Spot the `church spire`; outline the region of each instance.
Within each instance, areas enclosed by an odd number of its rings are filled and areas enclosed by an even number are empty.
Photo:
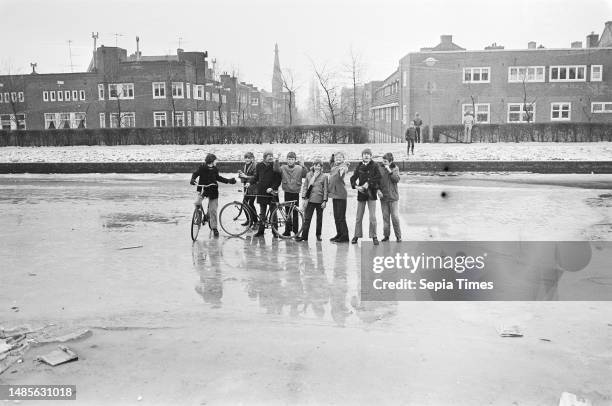
[[[282,92],[283,83],[282,85],[282,76],[279,59],[278,45],[275,43],[275,51],[274,64],[272,82],[272,93],[279,96]]]

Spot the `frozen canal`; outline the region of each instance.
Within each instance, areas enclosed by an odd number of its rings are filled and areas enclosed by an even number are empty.
[[[593,400],[612,400],[612,305],[607,302],[428,303],[422,302],[360,303],[358,293],[360,246],[331,244],[327,240],[335,234],[331,209],[325,210],[323,243],[272,240],[270,231],[262,238],[212,238],[205,228],[194,245],[189,236],[193,194],[188,174],[164,175],[7,175],[0,177],[0,325],[13,326],[22,324],[93,328],[94,336],[72,345],[81,355],[80,361],[53,369],[31,362],[44,347],[28,352],[25,362],[0,376],[0,383],[76,383],[83,403],[135,403],[138,396],[153,404],[281,403],[396,404],[553,404],[563,390],[587,395]],[[400,190],[400,212],[404,240],[612,240],[612,175],[463,174],[456,176],[404,175]],[[519,323],[528,333],[521,339],[500,339],[494,329],[500,323]],[[221,204],[241,197],[237,185],[221,185]],[[352,237],[356,197],[351,190],[347,217]],[[379,217],[379,234],[382,238],[382,222]]]

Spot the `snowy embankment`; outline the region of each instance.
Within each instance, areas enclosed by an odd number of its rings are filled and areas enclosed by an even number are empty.
[[[359,159],[362,150],[367,147],[371,148],[376,157],[388,152],[392,152],[396,160],[438,161],[477,161],[481,160],[506,161],[538,161],[561,160],[586,161],[612,161],[612,142],[598,142],[596,143],[478,143],[466,145],[462,144],[416,144],[415,155],[406,156],[406,143],[363,145],[365,144],[225,144],[203,145],[151,145],[105,146],[37,147],[0,147],[0,163],[48,162],[179,162],[188,161],[201,162],[207,153],[212,152],[222,161],[241,161],[245,152],[250,151],[255,154],[256,159],[260,159],[264,150],[272,150],[275,154],[280,153],[283,159],[290,150],[296,152],[300,160],[311,161],[317,157],[327,160],[335,151],[343,151],[349,160]]]

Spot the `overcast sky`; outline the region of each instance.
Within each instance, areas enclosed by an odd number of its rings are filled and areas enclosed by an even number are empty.
[[[585,41],[586,35],[592,31],[601,34],[605,21],[612,20],[612,0],[561,1],[557,0],[514,0],[510,1],[462,0],[393,1],[389,0],[315,0],[309,1],[277,0],[165,0],[0,0],[2,31],[0,38],[0,68],[4,74],[10,65],[13,72],[26,73],[30,71],[29,62],[37,62],[39,73],[70,72],[68,40],[72,40],[72,61],[75,71],[83,71],[88,67],[93,47],[91,31],[100,32],[99,44],[124,47],[131,53],[135,50],[135,36],[140,36],[143,55],[175,54],[181,36],[181,47],[187,51],[207,50],[223,70],[237,70],[242,80],[270,90],[275,42],[279,44],[281,67],[292,69],[304,95],[307,91],[312,71],[310,59],[320,65],[324,64],[339,71],[348,58],[351,46],[365,61],[365,80],[384,79],[396,68],[401,57],[422,47],[437,45],[441,34],[452,34],[454,43],[468,49],[481,49],[495,41],[508,49],[527,48],[527,42],[532,40],[549,48],[569,48],[571,41]]]

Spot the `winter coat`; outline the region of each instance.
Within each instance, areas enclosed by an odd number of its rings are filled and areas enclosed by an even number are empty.
[[[347,199],[347,192],[345,183],[344,178],[348,170],[348,165],[345,163],[338,165],[333,165],[330,171],[328,183],[328,192],[329,198],[334,199]]]
[[[271,164],[260,162],[256,165],[253,181],[256,185],[256,193],[259,195],[257,199],[258,203],[266,204],[270,202],[273,195],[266,192],[269,187],[276,191],[277,191],[281,183],[281,174],[274,171],[272,162]],[[276,196],[273,200],[277,200]],[[271,197],[265,197],[266,195]]]
[[[311,182],[312,180],[312,187],[308,201],[310,203],[318,203],[327,202],[328,198],[328,176],[322,172],[319,172],[318,176],[313,180],[315,172],[311,170],[306,176],[306,181],[303,183],[301,196],[305,199]]]
[[[383,194],[381,201],[399,201],[398,183],[400,179],[399,169],[398,166],[391,162],[390,168],[393,172],[389,172],[384,166],[385,165],[380,164],[378,168],[381,176],[380,181],[380,189]]]
[[[367,165],[361,162],[358,165],[350,179],[351,186],[354,190],[358,186],[364,185],[367,181],[368,185],[368,189],[366,193],[358,192],[358,201],[377,200],[376,192],[379,186],[380,174],[377,164],[371,160]]]
[[[218,168],[215,166],[210,166],[206,164],[202,164],[192,175],[191,180],[193,183],[199,177],[198,185],[204,185],[213,184],[218,185],[217,181],[224,183],[235,183],[235,179],[228,179],[221,176],[219,174]],[[219,198],[218,187],[206,187],[204,191],[203,195],[211,200]],[[199,193],[202,189],[201,186],[196,187]]]
[[[300,193],[302,186],[302,180],[306,175],[308,171],[305,167],[298,164],[297,163],[292,167],[286,164],[280,165],[276,161],[274,165],[274,170],[281,174],[282,183],[282,187],[283,191],[291,193]]]

